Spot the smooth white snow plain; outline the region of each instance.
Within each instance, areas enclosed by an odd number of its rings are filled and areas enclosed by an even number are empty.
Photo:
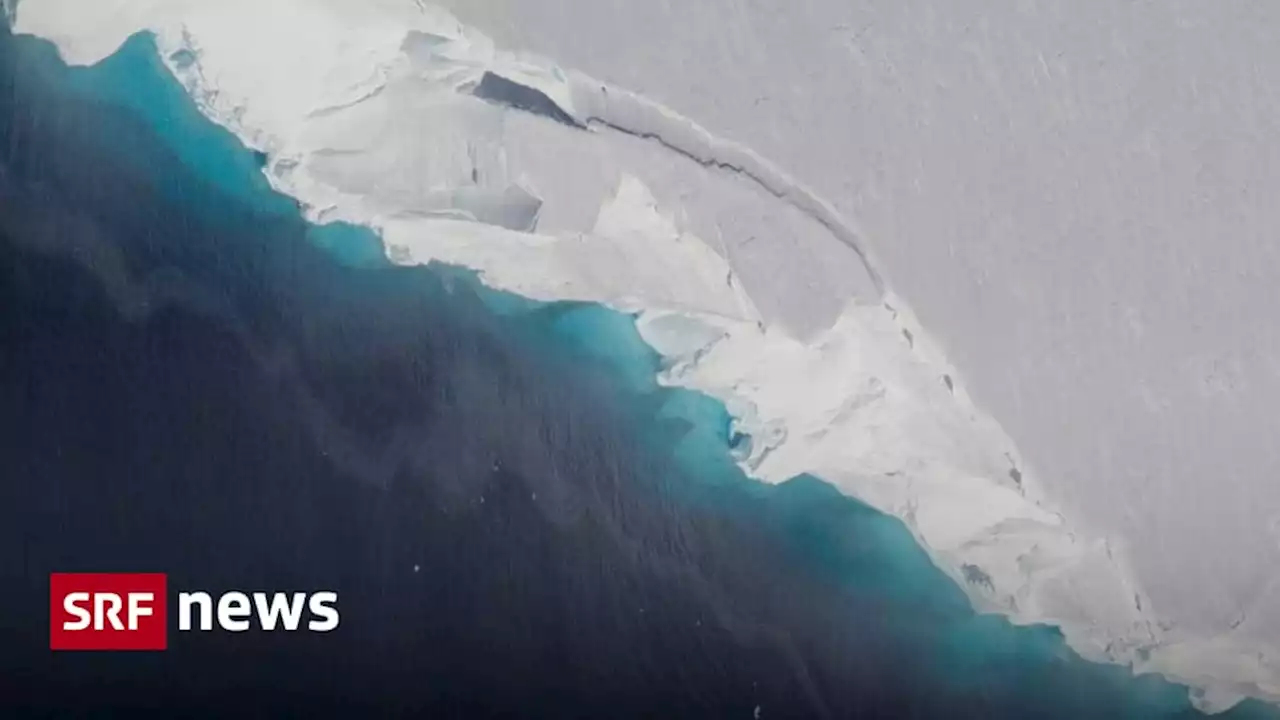
[[[471,266],[490,285],[540,299],[584,299],[636,313],[640,334],[670,362],[661,380],[721,398],[752,445],[740,462],[752,476],[773,483],[807,472],[902,520],[980,609],[1058,626],[1081,655],[1186,682],[1202,710],[1222,710],[1246,695],[1280,702],[1279,491],[1266,417],[1280,395],[1280,361],[1239,347],[1276,347],[1266,305],[1280,260],[1264,236],[1280,223],[1263,189],[1277,190],[1277,83],[1263,80],[1278,15],[1260,4],[1038,3],[806,2],[707,0],[695,3],[466,0],[453,9],[514,47],[528,47],[576,68],[504,49],[442,7],[411,0],[22,0],[14,29],[53,41],[69,63],[96,63],[138,30],[152,31],[167,65],[207,115],[268,156],[272,185],[300,200],[313,221],[346,220],[378,230],[393,261]],[[1011,424],[1042,474],[1027,465],[1004,430],[970,399],[965,382],[878,271],[928,316],[984,403]]]

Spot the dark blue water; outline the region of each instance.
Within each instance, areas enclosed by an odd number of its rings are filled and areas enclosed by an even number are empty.
[[[655,387],[656,362],[623,316],[582,304],[538,304],[482,289],[462,270],[392,267],[380,261],[376,239],[352,227],[309,227],[289,200],[271,192],[259,173],[261,159],[200,117],[140,36],[95,69],[68,70],[44,42],[0,34],[0,590],[0,717],[134,713],[170,716],[721,718],[1164,718],[1193,717],[1182,688],[1078,660],[1050,628],[1013,628],[999,618],[974,616],[958,589],[932,567],[900,524],[807,477],[773,488],[748,481],[731,465],[724,410],[704,397]],[[47,581],[51,571],[164,571],[175,589],[338,590],[343,624],[330,634],[171,634],[169,653],[50,653],[47,649]],[[1251,703],[1230,717],[1271,716]]]

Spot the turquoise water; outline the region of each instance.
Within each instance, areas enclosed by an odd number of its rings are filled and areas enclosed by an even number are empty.
[[[90,70],[69,73],[66,91],[124,109],[133,117],[144,123],[177,154],[183,163],[221,191],[239,201],[271,214],[290,214],[298,211],[295,201],[272,191],[261,170],[266,159],[259,153],[246,150],[235,136],[205,119],[183,89],[170,75],[158,55],[153,36],[142,33],[133,36],[115,53]],[[120,157],[145,157],[144,153],[130,153],[124,147]]]
[[[799,646],[814,674],[847,678],[846,688],[823,685],[813,692],[832,708],[856,708],[842,693],[881,697],[875,707],[915,706],[920,717],[1193,718],[1184,688],[1151,677],[1134,679],[1125,668],[1088,664],[1077,657],[1051,627],[1014,627],[1002,618],[974,614],[960,589],[934,567],[901,522],[844,496],[817,478],[801,477],[774,487],[751,481],[732,463],[730,420],[721,403],[693,392],[659,387],[655,380],[661,361],[637,334],[632,316],[585,303],[540,303],[482,287],[468,271],[437,267],[432,276],[451,292],[475,294],[523,350],[599,389],[598,399],[610,405],[663,476],[661,502],[669,504],[679,527],[697,527],[703,553],[689,562],[726,618],[737,618],[738,593],[760,594],[762,628],[773,628]],[[265,158],[243,147],[233,135],[205,120],[156,57],[152,38],[136,35],[112,57],[94,67],[66,72],[63,92],[95,98],[137,118],[194,174],[233,200],[281,222],[298,215],[297,203],[272,191],[261,172]],[[347,224],[308,229],[307,239],[346,267],[369,272],[392,272],[373,233]],[[1227,715],[1233,718],[1278,717],[1266,706],[1248,702]],[[157,183],[156,192],[168,202],[187,203],[182,184]],[[727,561],[742,541],[763,560],[751,566]],[[668,534],[638,541],[643,555],[647,544],[681,547],[682,537]],[[889,691],[875,663],[882,656],[902,685]],[[743,573],[768,571],[767,561],[780,563],[777,584]],[[121,161],[149,156],[140,149],[120,147]],[[737,636],[750,636],[739,619],[724,619]],[[741,527],[754,528],[754,535],[742,535]]]

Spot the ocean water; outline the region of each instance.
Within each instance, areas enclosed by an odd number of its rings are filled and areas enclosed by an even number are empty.
[[[103,714],[104,710],[170,716],[694,718],[1191,718],[1184,687],[1079,660],[1052,628],[1014,628],[1001,618],[976,615],[898,523],[806,476],[775,487],[749,481],[731,463],[731,426],[722,406],[704,397],[655,385],[659,360],[639,340],[628,316],[580,303],[537,303],[483,288],[463,269],[394,267],[382,261],[376,238],[353,226],[310,227],[289,199],[272,192],[260,173],[262,159],[203,118],[158,61],[150,38],[140,35],[98,67],[68,70],[48,44],[0,33],[0,567],[0,717]],[[167,653],[49,653],[47,577],[51,571],[164,571],[175,590],[338,590],[343,623],[333,633],[172,633]],[[1275,717],[1266,706],[1247,702],[1227,718]]]

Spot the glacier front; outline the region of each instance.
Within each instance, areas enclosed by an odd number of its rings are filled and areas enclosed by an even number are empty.
[[[1148,540],[1096,525],[1062,500],[1070,493],[1021,455],[997,421],[975,404],[960,373],[884,275],[866,236],[846,210],[752,147],[721,137],[651,97],[537,56],[508,51],[440,7],[410,0],[279,0],[275,2],[172,0],[24,0],[15,17],[15,30],[52,40],[68,63],[94,64],[139,30],[153,33],[166,64],[206,114],[268,157],[267,175],[274,187],[300,200],[310,220],[353,222],[378,231],[390,260],[404,264],[442,262],[474,269],[485,283],[532,298],[590,300],[634,314],[641,336],[667,360],[662,382],[703,392],[724,402],[738,432],[750,438],[737,459],[752,477],[776,483],[808,472],[902,521],[980,610],[1003,613],[1020,623],[1053,623],[1086,659],[1124,664],[1192,685],[1202,709],[1223,709],[1245,695],[1280,701],[1280,661],[1275,648],[1238,633],[1182,629],[1162,615],[1131,567],[1132,543]]]

